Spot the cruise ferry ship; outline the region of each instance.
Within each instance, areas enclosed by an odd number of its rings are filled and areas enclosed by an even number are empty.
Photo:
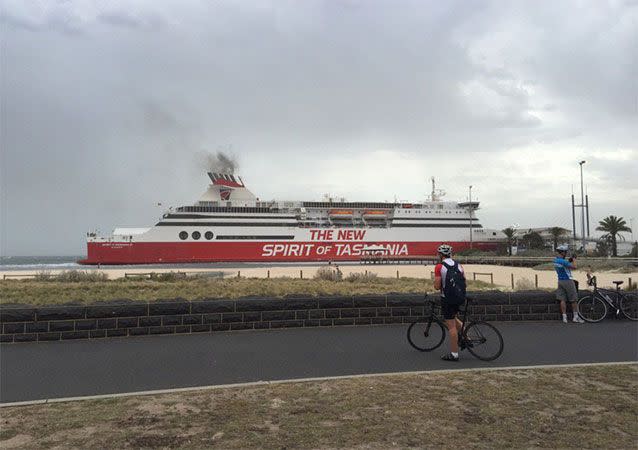
[[[87,233],[87,258],[78,262],[85,264],[148,264],[171,263],[226,262],[358,261],[370,254],[379,254],[399,258],[405,258],[435,255],[437,247],[442,243],[449,243],[457,251],[472,247],[483,250],[493,250],[504,237],[501,231],[484,229],[475,215],[479,202],[444,202],[432,179],[432,192],[429,199],[421,203],[383,202],[351,202],[327,198],[323,201],[260,201],[245,185],[241,178],[235,174],[207,172],[212,184],[194,205],[168,209],[157,224],[148,228],[116,228],[110,236],[100,236],[96,233]]]

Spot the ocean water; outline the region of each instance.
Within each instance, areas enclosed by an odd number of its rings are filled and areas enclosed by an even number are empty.
[[[77,264],[77,261],[83,258],[82,256],[0,256],[0,270],[4,271],[17,270],[34,270],[63,269],[72,270],[82,267],[81,265]]]

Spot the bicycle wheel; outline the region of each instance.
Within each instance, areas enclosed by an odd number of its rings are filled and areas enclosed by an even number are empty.
[[[422,318],[412,323],[409,327],[407,333],[407,339],[411,346],[420,351],[424,352],[431,351],[439,347],[443,342],[446,335],[446,329],[443,323],[433,318]]]
[[[607,313],[607,305],[603,300],[595,296],[585,296],[578,301],[578,309],[580,317],[586,321],[591,323],[595,323],[604,319]]]
[[[629,293],[620,294],[620,309],[627,318],[631,320],[638,320],[638,293],[634,292]]]
[[[483,361],[491,361],[499,357],[503,351],[504,346],[504,342],[501,334],[496,327],[486,322],[480,321],[470,323],[465,330],[465,336],[464,340],[465,346],[471,354]]]

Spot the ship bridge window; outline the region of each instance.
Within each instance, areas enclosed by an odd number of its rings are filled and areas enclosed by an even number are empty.
[[[188,237],[188,233],[185,231],[181,231],[179,234],[179,238],[182,240],[186,240]]]
[[[194,231],[192,234],[192,238],[195,240],[199,240],[201,236],[201,233],[198,231]]]
[[[213,239],[214,235],[211,231],[207,231],[205,234],[205,238],[208,240],[209,240]]]

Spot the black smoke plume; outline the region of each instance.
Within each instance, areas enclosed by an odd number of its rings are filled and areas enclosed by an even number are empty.
[[[205,157],[206,161],[207,171],[215,173],[225,173],[234,174],[238,168],[238,164],[237,160],[235,156],[222,151],[218,151],[214,154],[210,153],[206,153]]]

